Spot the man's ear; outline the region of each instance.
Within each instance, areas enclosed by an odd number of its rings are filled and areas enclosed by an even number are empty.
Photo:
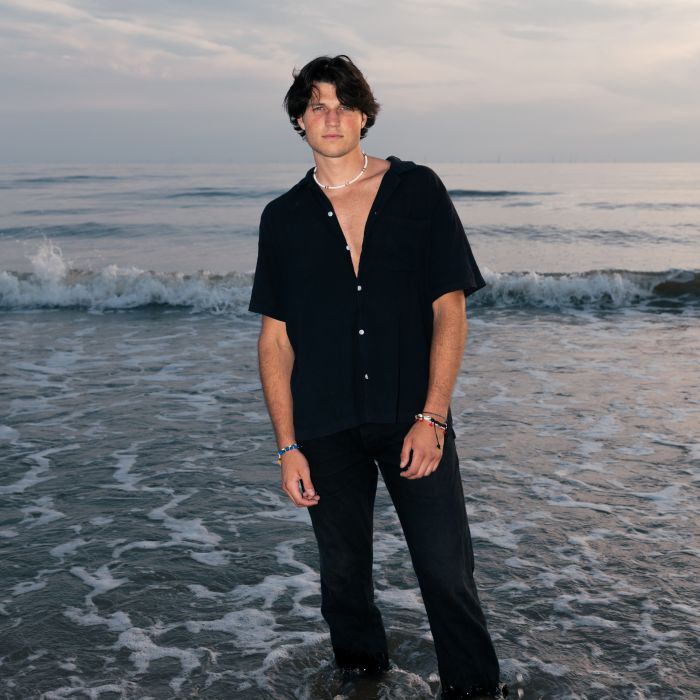
[[[303,117],[298,117],[296,120],[300,128],[305,131],[305,125],[304,127]]]
[[[362,126],[363,129],[365,125],[366,123],[368,118],[366,114],[363,113]]]

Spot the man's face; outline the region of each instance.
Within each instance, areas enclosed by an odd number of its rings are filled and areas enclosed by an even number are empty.
[[[337,99],[335,86],[329,83],[322,82],[316,83],[310,100],[304,113],[297,121],[301,128],[305,130],[307,141],[313,150],[326,157],[341,157],[356,148],[360,140],[360,132],[366,121],[366,117],[361,111],[341,104]]]

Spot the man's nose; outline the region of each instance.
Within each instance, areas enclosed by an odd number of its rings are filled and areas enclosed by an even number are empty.
[[[339,108],[333,109],[329,108],[326,113],[326,122],[329,124],[335,124],[339,123]]]

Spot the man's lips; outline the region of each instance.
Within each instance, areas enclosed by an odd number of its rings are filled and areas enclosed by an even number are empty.
[[[327,134],[322,137],[324,138],[334,139],[337,138],[342,138],[342,135],[340,134]]]

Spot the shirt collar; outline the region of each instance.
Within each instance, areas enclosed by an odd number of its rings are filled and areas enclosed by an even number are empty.
[[[386,175],[401,175],[417,167],[414,161],[404,161],[397,157],[392,155],[391,155],[386,158],[390,163],[389,169],[386,173]],[[313,176],[314,167],[313,167],[308,170],[306,174],[298,184],[300,186],[316,188],[318,187],[314,181]]]

